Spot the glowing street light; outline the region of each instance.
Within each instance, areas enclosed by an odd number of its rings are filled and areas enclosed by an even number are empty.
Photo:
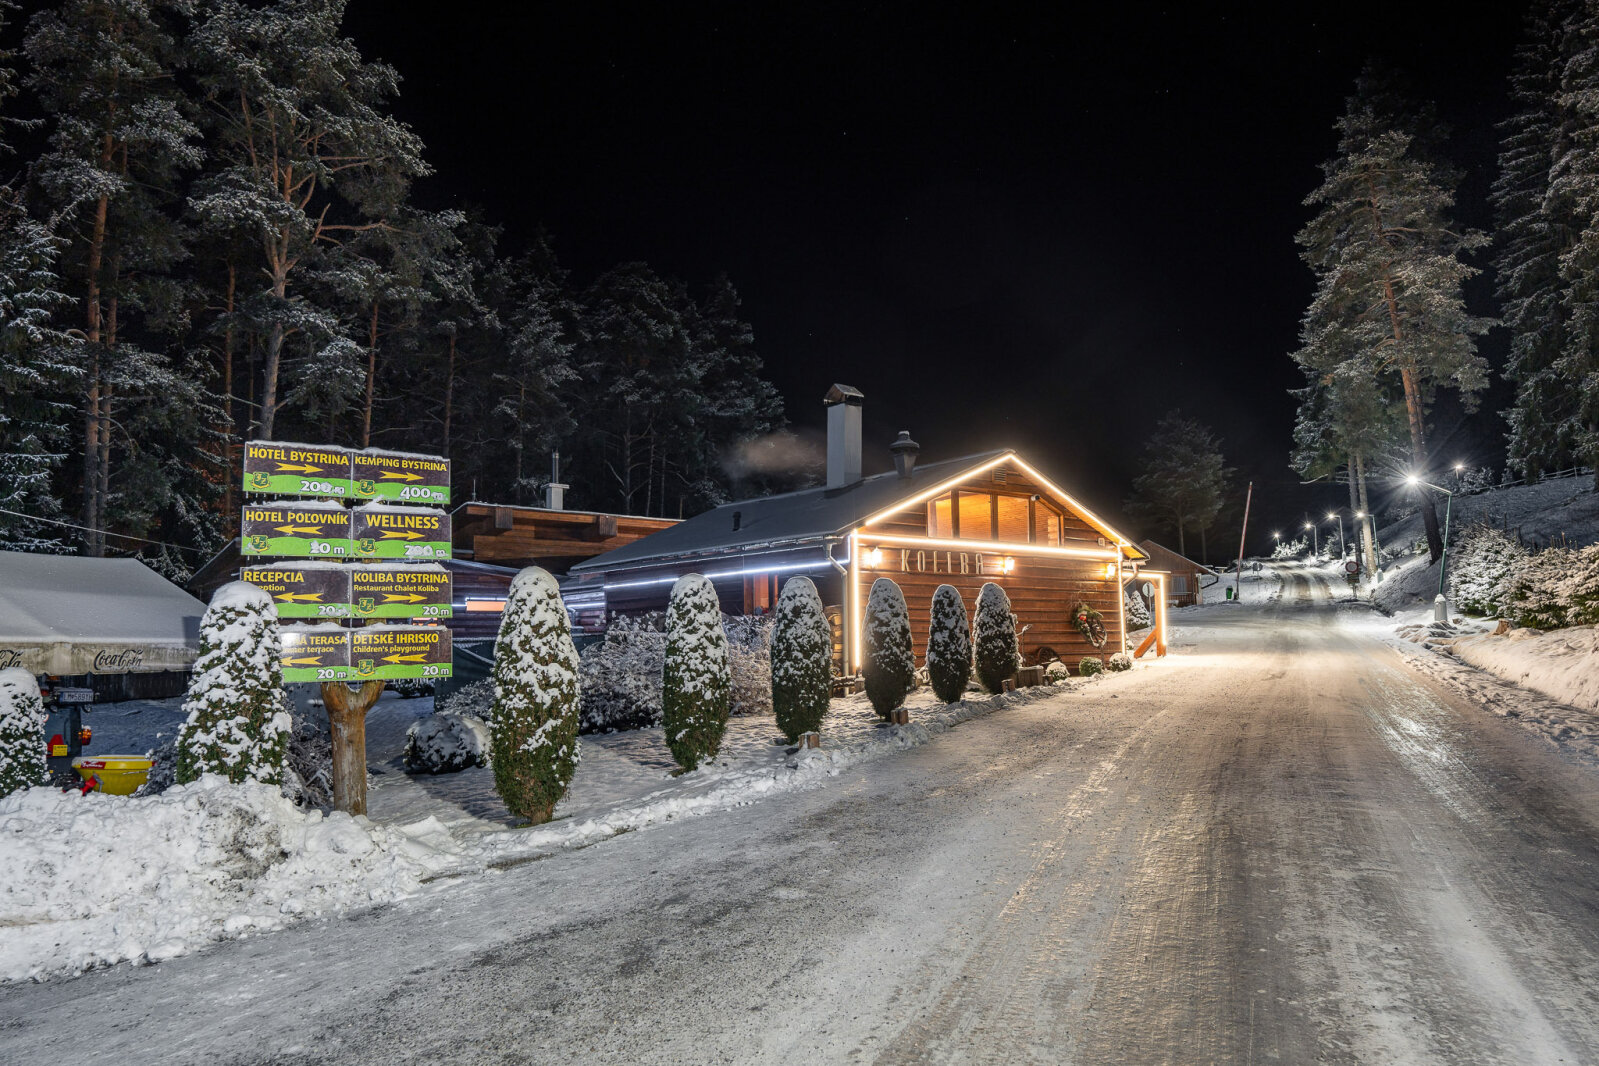
[[[1447,620],[1447,601],[1444,590],[1446,581],[1448,544],[1453,492],[1440,486],[1420,479],[1415,473],[1407,475],[1405,481],[1413,488],[1424,486],[1446,494],[1446,516],[1443,534],[1443,544],[1440,559],[1440,572],[1438,593],[1435,602],[1435,620]],[[1463,464],[1456,464],[1458,469]]]
[[[1347,554],[1347,547],[1340,513],[1335,512],[1329,512],[1328,516],[1328,520],[1337,520],[1339,532],[1340,554],[1340,560]]]
[[[1319,545],[1317,535],[1317,528],[1314,523],[1307,521],[1303,527],[1312,532],[1313,540],[1313,558],[1319,558]]]

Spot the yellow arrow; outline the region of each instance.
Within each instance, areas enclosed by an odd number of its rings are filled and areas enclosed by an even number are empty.
[[[278,471],[291,471],[304,473],[308,474],[322,471],[325,468],[310,464],[293,464],[278,462]]]
[[[400,472],[384,471],[380,473],[380,477],[386,479],[402,479],[410,481],[422,480],[422,476],[407,472]]]
[[[289,602],[320,602],[323,595],[322,593],[284,593],[275,597],[276,599]]]
[[[422,539],[424,535],[411,531],[401,531],[381,530],[383,539]]]
[[[283,526],[272,527],[277,531],[287,534],[302,533],[313,537],[322,535],[320,527],[316,527],[285,525]]]
[[[313,656],[315,657],[287,658],[282,660],[284,665],[294,665],[315,666],[320,665],[320,656]]]
[[[408,602],[412,603],[421,602],[428,598],[418,594],[385,594],[384,598],[384,602]]]
[[[426,653],[417,653],[419,654],[393,655],[383,657],[384,661],[397,663],[408,662],[425,662],[427,658]]]

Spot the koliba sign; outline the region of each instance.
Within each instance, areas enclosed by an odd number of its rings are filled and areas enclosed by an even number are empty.
[[[245,445],[243,468],[243,487],[246,493],[362,500],[383,500],[442,506],[450,502],[450,461],[445,457],[411,453],[352,451],[336,447],[257,441]]]
[[[350,631],[331,626],[291,626],[279,627],[281,671],[284,683],[345,681],[350,675]]]
[[[449,504],[450,500],[450,462],[444,457],[381,452],[355,452],[350,454],[352,482],[356,499],[378,499],[404,503],[431,505]]]
[[[354,546],[354,558],[362,559],[423,560],[451,558],[451,520],[449,515],[441,511],[388,507],[369,507],[353,510],[353,527],[351,533]]]
[[[451,632],[442,626],[404,626],[376,625],[350,630],[350,680],[359,681],[416,678],[447,678],[453,674]]]
[[[273,556],[335,560],[354,557],[351,541],[351,512],[334,504],[244,505],[241,517],[241,554],[245,556]]]
[[[243,463],[243,488],[248,493],[261,493],[285,496],[305,496],[349,498],[353,495],[349,453],[335,448],[272,442],[251,442],[246,444]]]
[[[241,569],[240,578],[263,589],[272,597],[279,618],[343,618],[351,615],[351,578],[349,568],[337,563],[329,564],[305,563],[248,566]]]
[[[453,614],[451,575],[440,566],[424,565],[410,566],[357,566],[350,571],[352,616],[365,619],[451,618]]]

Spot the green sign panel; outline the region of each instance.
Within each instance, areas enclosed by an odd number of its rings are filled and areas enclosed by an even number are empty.
[[[350,678],[350,631],[333,626],[306,626],[290,625],[279,627],[281,669],[284,683],[342,681]]]
[[[374,625],[350,630],[350,680],[359,681],[416,678],[446,678],[452,675],[451,631],[441,626]]]
[[[351,615],[351,569],[343,564],[308,562],[251,566],[241,569],[240,578],[263,589],[271,595],[280,618],[343,618]]]
[[[451,575],[442,567],[428,564],[358,566],[350,569],[352,616],[363,619],[450,618],[453,614]]]
[[[337,448],[274,442],[248,442],[245,447],[243,462],[243,487],[246,493],[262,493],[283,496],[351,498],[355,495],[351,479],[349,453]]]
[[[246,505],[241,510],[241,553],[245,556],[271,556],[333,560],[352,558],[354,553],[350,537],[351,512],[334,504],[280,504]]]
[[[354,557],[363,560],[394,560],[419,561],[451,559],[451,520],[449,514],[437,509],[370,506],[352,511],[354,518],[351,534],[354,546]]]
[[[400,453],[366,451],[350,453],[350,474],[354,498],[361,500],[382,500],[429,505],[441,505],[450,503],[450,462],[445,457]]]

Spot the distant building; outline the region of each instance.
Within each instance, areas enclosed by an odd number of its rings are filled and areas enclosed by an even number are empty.
[[[1203,588],[1216,584],[1214,580],[1206,582],[1204,578],[1219,579],[1219,573],[1152,540],[1144,540],[1139,546],[1149,557],[1149,567],[1154,570],[1163,571],[1170,575],[1166,580],[1166,593],[1170,606],[1179,607],[1196,605],[1203,602]]]

